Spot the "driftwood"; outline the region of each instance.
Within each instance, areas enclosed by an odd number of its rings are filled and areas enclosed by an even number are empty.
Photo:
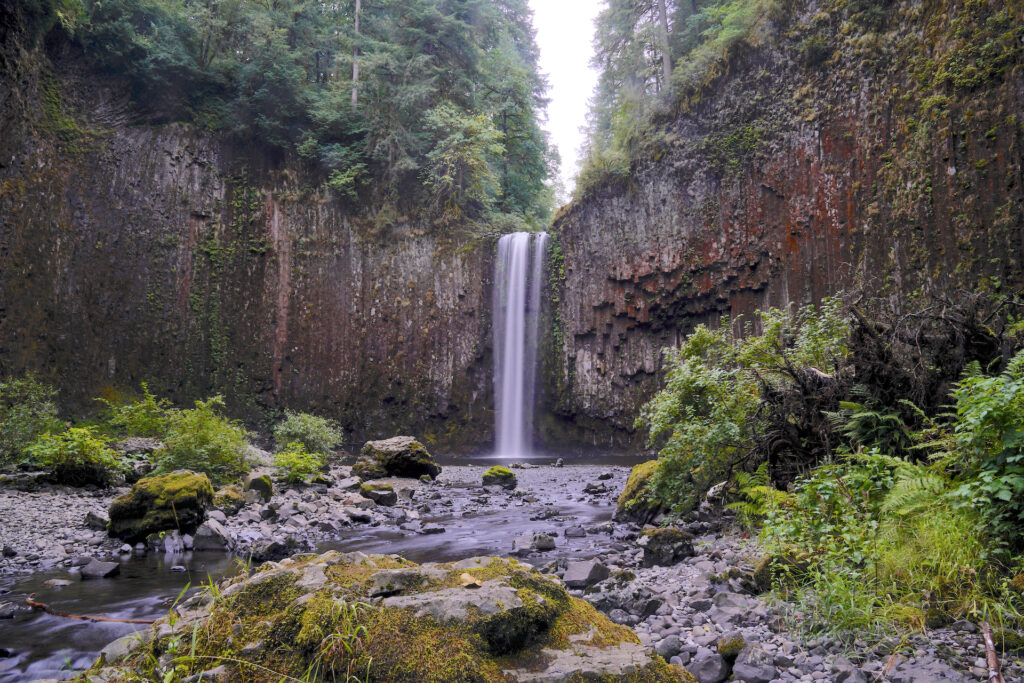
[[[992,631],[988,622],[981,622],[982,633],[986,651],[986,656],[989,673],[987,679],[989,683],[1005,683],[999,668],[998,657],[995,648]]]
[[[25,602],[30,606],[37,609],[41,609],[45,612],[52,615],[67,618],[91,621],[119,623],[142,624],[153,624],[157,620],[111,618],[99,616],[70,614],[57,611],[45,604],[34,600],[34,593],[26,597]]]

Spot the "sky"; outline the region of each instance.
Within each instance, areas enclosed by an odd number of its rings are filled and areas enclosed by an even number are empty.
[[[592,55],[593,22],[603,4],[602,0],[528,0],[533,12],[540,54],[540,70],[547,75],[550,86],[547,129],[561,156],[561,173],[567,193],[573,190],[573,179],[577,171],[579,151],[585,137],[580,129],[584,125],[588,107],[587,103],[593,92],[598,74],[587,65]]]

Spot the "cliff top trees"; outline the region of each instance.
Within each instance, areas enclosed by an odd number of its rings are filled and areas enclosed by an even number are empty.
[[[398,213],[429,213],[435,218],[484,221],[493,213],[513,214],[532,224],[545,221],[551,209],[549,145],[538,123],[546,104],[529,10],[525,0],[360,0],[356,26],[356,0],[327,3],[317,0],[82,0],[82,20],[74,35],[93,66],[127,85],[151,121],[183,120],[299,155],[310,163],[341,198],[391,204]]]

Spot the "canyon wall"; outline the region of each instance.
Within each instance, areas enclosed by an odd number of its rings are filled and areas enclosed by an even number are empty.
[[[129,103],[73,73],[64,74],[39,53],[23,51],[7,61],[1,103],[5,131],[0,169],[0,375],[35,371],[59,385],[67,408],[96,408],[91,399],[137,389],[141,383],[181,404],[216,393],[224,394],[231,413],[257,425],[288,409],[312,410],[340,420],[349,444],[409,432],[444,450],[487,450],[493,435],[489,309],[493,243],[459,240],[402,220],[383,228],[310,187],[299,166],[233,147],[218,136],[183,125],[145,125],[133,121]]]
[[[843,292],[850,300],[886,297],[896,306],[910,307],[939,293],[955,298],[956,288],[1009,293],[1024,284],[1024,67],[1022,61],[1024,10],[1019,3],[929,0],[885,5],[881,21],[870,25],[833,2],[790,3],[764,24],[764,34],[717,66],[702,88],[654,127],[626,178],[611,178],[587,190],[555,219],[554,234],[562,254],[555,254],[553,319],[548,357],[543,438],[549,445],[586,443],[600,448],[636,450],[644,447],[643,434],[633,428],[634,417],[661,382],[661,348],[676,344],[699,323],[716,324],[722,316],[749,316],[759,309],[809,303]]]

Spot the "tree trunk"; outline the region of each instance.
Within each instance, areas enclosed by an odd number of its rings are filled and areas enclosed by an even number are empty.
[[[359,48],[358,43],[360,27],[361,0],[355,0],[354,27],[355,44],[353,50],[352,92],[351,101],[352,99],[352,108],[356,110],[358,103],[359,60]]]
[[[660,18],[660,34],[662,46],[663,65],[664,75],[664,83],[663,88],[668,88],[671,82],[672,69],[669,38],[669,28],[667,14],[667,0],[658,0],[658,7]]]

